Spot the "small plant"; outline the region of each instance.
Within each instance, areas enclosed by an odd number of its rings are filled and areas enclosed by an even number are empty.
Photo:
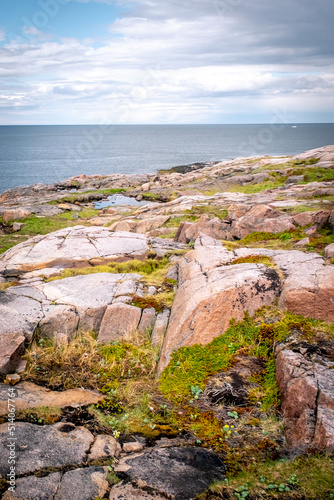
[[[194,399],[198,399],[200,394],[203,392],[201,388],[197,386],[191,386],[191,392],[194,397]]]
[[[248,483],[246,484],[241,486],[234,491],[234,494],[237,499],[242,499],[247,498],[249,492],[248,487]]]
[[[238,413],[235,411],[229,411],[228,410],[227,415],[235,419],[238,419]]]

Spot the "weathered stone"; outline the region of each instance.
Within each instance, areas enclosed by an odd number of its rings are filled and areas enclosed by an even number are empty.
[[[121,256],[130,258],[143,257],[149,249],[145,235],[122,232],[113,232],[110,228],[75,226],[44,235],[37,236],[12,248],[3,254],[0,259],[0,272],[11,273],[22,271],[31,271],[45,267],[51,267],[60,266],[67,267],[82,263],[89,263],[90,259],[114,260]]]
[[[109,498],[111,500],[165,500],[166,497],[162,497],[162,496],[156,493],[149,493],[134,486],[130,483],[122,482],[112,487]]]
[[[21,379],[20,375],[16,373],[14,374],[8,374],[5,379],[5,384],[13,386],[17,384],[18,384]]]
[[[155,323],[156,317],[156,313],[154,308],[147,308],[142,311],[142,314],[138,328],[138,332],[141,334],[146,334],[148,331],[153,329]]]
[[[137,441],[131,441],[133,442],[128,442],[123,444],[123,451],[126,453],[130,453],[142,451],[144,447],[143,444]]]
[[[68,465],[80,464],[85,461],[87,453],[94,439],[92,434],[86,429],[82,427],[76,427],[72,424],[64,423],[60,422],[51,426],[40,426],[28,423],[16,422],[15,427],[15,435],[18,444],[15,446],[16,460],[16,473],[20,475],[31,473],[40,469],[51,467],[62,467]],[[9,471],[8,456],[9,458],[8,437],[8,424],[2,424],[0,427],[0,477],[5,477]]]
[[[96,438],[89,455],[88,458],[91,461],[107,457],[116,457],[116,458],[120,455],[121,451],[121,446],[116,440],[116,439],[109,435],[98,435]]]
[[[64,391],[52,391],[44,387],[39,386],[27,381],[24,381],[15,387],[15,397],[16,411],[18,411],[30,408],[49,407],[56,407],[61,408],[74,405],[74,406],[83,405],[96,404],[103,399],[103,395],[99,393],[89,390],[80,388],[76,389],[71,389]],[[8,411],[8,387],[0,383],[0,415],[5,415]]]
[[[298,241],[294,246],[294,247],[299,248],[297,247],[302,247],[310,244],[310,240],[309,237],[305,237],[307,238],[303,238],[303,239]]]
[[[159,374],[168,365],[172,351],[181,347],[200,343],[204,345],[212,341],[214,337],[223,334],[228,327],[230,321],[233,317],[238,321],[242,319],[246,310],[252,315],[260,306],[272,304],[280,290],[280,280],[276,271],[265,266],[253,264],[240,264],[222,267],[214,267],[215,262],[210,258],[218,250],[207,247],[202,247],[192,252],[192,272],[179,272],[182,276],[181,285],[176,293],[159,363]],[[189,266],[189,254],[184,260],[184,267]],[[207,268],[201,266],[205,261]],[[183,266],[181,262],[179,266],[181,271]],[[197,264],[196,260],[199,250]]]
[[[229,229],[228,224],[223,222],[216,217],[212,219],[207,221],[200,221],[196,223],[186,222],[181,222],[175,238],[176,241],[182,243],[188,243],[194,241],[198,238],[199,234],[203,234],[212,238],[217,239],[229,239]]]
[[[19,296],[15,290],[11,291],[3,292],[0,291],[0,338],[10,333],[20,334],[25,336],[26,340],[30,342],[36,327],[43,316],[41,305],[39,301],[23,295]]]
[[[21,219],[27,217],[31,215],[31,211],[27,209],[23,208],[15,208],[17,209],[13,209],[5,210],[3,216],[4,222],[8,222],[12,220]]]
[[[282,411],[286,425],[286,437],[288,445],[298,447],[314,447],[324,450],[334,450],[334,427],[333,423],[334,409],[334,374],[332,368],[332,363],[328,358],[314,354],[308,354],[308,347],[296,348],[292,351],[284,346],[279,350],[276,359],[276,379],[281,393]],[[310,353],[315,351],[314,347],[310,346]]]
[[[76,310],[73,306],[51,305],[43,308],[44,318],[40,321],[39,325],[42,335],[47,338],[56,338],[58,334],[62,334],[70,340],[73,338],[74,334],[77,329],[79,321],[79,317]]]
[[[222,246],[222,242],[216,239],[204,234],[199,233],[198,237],[196,239],[194,244],[194,248],[196,249],[202,246],[216,246],[220,247]]]
[[[190,500],[203,491],[214,481],[224,479],[225,467],[219,458],[213,453],[207,450],[200,448],[192,448],[184,447],[176,448],[166,448],[154,449],[140,456],[134,458],[130,457],[125,459],[126,464],[130,466],[126,474],[133,481],[139,482],[170,498],[177,500]]]
[[[107,308],[102,321],[98,338],[98,342],[106,343],[129,337],[138,327],[142,311],[140,308],[121,303],[116,303],[107,307]]]
[[[304,175],[290,175],[285,182],[285,185],[293,184],[297,184],[304,181]]]
[[[14,492],[7,490],[2,497],[3,500],[53,500],[59,486],[61,479],[61,472],[57,472],[44,477],[39,477],[33,476],[15,479],[15,488]]]
[[[98,497],[103,498],[109,488],[109,484],[107,480],[108,468],[106,467],[87,467],[89,468],[78,469],[66,472],[62,478],[60,485],[56,494],[53,500],[93,500]]]
[[[157,316],[154,328],[152,332],[151,339],[151,343],[152,347],[161,347],[164,339],[165,334],[167,329],[170,316],[170,309],[165,308],[161,313],[160,312]]]
[[[20,231],[20,230],[27,224],[21,223],[14,222],[12,226],[13,231],[16,232]]]
[[[331,244],[325,247],[324,252],[324,257],[327,259],[334,258],[334,243]]]
[[[5,335],[0,335],[0,374],[6,374],[15,371],[20,362],[22,353],[24,352],[25,337],[23,335],[15,333],[10,333]]]

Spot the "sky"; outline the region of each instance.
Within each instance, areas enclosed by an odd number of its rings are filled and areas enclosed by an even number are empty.
[[[0,0],[0,125],[31,124],[186,124],[271,123],[334,123],[334,0],[52,0]]]

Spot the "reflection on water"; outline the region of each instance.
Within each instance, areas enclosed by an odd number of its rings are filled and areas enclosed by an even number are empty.
[[[108,195],[107,200],[99,201],[94,204],[96,209],[100,209],[108,207],[117,205],[138,206],[146,205],[152,203],[149,201],[144,200],[142,201],[138,201],[134,198],[125,196],[121,194],[115,194],[110,196],[109,197]]]

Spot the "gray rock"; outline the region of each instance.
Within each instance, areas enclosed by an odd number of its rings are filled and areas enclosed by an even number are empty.
[[[25,296],[20,296],[11,291],[3,292],[0,291],[0,337],[10,333],[20,334],[25,336],[26,340],[30,342],[36,327],[43,316],[41,304],[38,301]]]
[[[14,443],[14,447],[16,455],[16,473],[20,475],[31,473],[38,470],[50,467],[62,467],[68,465],[73,465],[85,462],[87,453],[94,440],[93,435],[86,429],[82,427],[76,427],[72,424],[64,423],[61,422],[50,426],[40,426],[28,423],[16,422],[15,427],[15,436],[17,439]],[[0,476],[5,477],[9,470],[8,458],[10,451],[8,445],[10,436],[8,430],[8,423],[0,425]]]
[[[109,435],[98,435],[95,440],[90,452],[88,459],[91,461],[107,457],[118,457],[121,452],[121,448],[120,444],[116,440],[116,439]]]
[[[26,224],[22,223],[20,223],[14,222],[12,228],[14,232],[17,232],[21,230]]]
[[[158,314],[156,320],[154,328],[152,332],[151,339],[151,343],[152,347],[161,347],[164,339],[165,334],[167,329],[170,316],[170,309],[165,309],[165,310]]]
[[[131,467],[125,473],[132,481],[139,481],[168,497],[177,500],[190,500],[203,491],[215,480],[224,480],[225,467],[219,458],[213,453],[205,449],[199,448],[190,448],[184,447],[176,448],[172,447],[170,448],[154,449],[137,457],[125,459],[126,464]]]
[[[109,484],[106,479],[108,472],[107,467],[88,467],[88,468],[72,470],[65,473],[62,479],[58,490],[53,500],[93,500],[97,497],[103,498],[109,488]]]
[[[16,333],[11,333],[4,335],[0,335],[0,373],[3,374],[14,372],[19,365],[21,360],[21,356],[24,352],[25,337],[23,335]]]
[[[61,473],[57,472],[41,478],[33,476],[16,479],[16,483],[14,492],[7,490],[1,499],[6,500],[53,500],[59,486],[61,479]]]
[[[168,271],[166,277],[168,279],[169,279],[177,281],[178,279],[178,267],[177,265],[173,265]]]
[[[289,176],[285,182],[285,185],[293,184],[297,184],[304,181],[304,175],[291,175],[290,178]]]
[[[156,313],[154,308],[147,308],[143,310],[140,322],[138,328],[139,333],[141,334],[145,334],[154,327],[155,322],[156,318]]]
[[[45,315],[39,324],[41,335],[48,338],[56,338],[58,334],[62,334],[70,340],[73,338],[74,334],[77,329],[79,321],[79,317],[76,311],[76,309],[72,306],[54,305],[50,305],[42,309]]]
[[[76,226],[71,228],[67,228],[45,235],[39,235],[10,249],[0,257],[0,271],[9,274],[14,274],[23,271],[33,271],[39,268],[61,266],[66,267],[73,266],[77,263],[88,263],[94,259],[100,262],[106,260],[113,260],[121,256],[131,258],[144,257],[149,249],[147,239],[144,235],[124,232],[112,232],[110,228]]]
[[[141,318],[142,311],[140,308],[121,303],[116,303],[107,307],[106,311],[103,318],[98,338],[98,342],[102,343],[106,343],[125,338],[127,338],[133,333],[134,333],[138,326]]]
[[[334,258],[334,243],[331,244],[325,247],[324,252],[324,257],[327,259]]]

